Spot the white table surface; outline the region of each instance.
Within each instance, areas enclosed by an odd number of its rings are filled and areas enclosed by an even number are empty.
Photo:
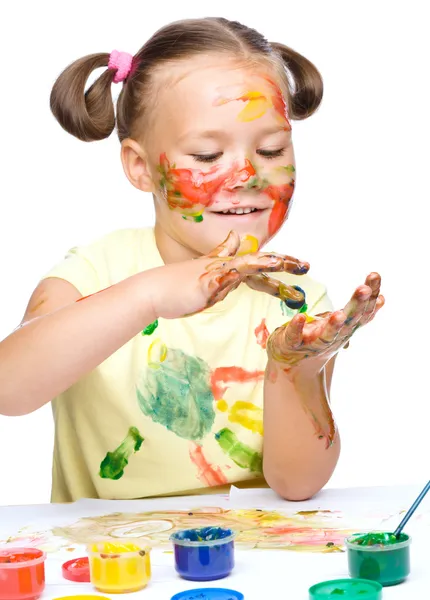
[[[0,541],[15,535],[21,528],[29,525],[37,530],[52,526],[69,524],[84,516],[92,516],[120,512],[134,512],[191,508],[199,506],[220,506],[224,508],[268,508],[291,512],[318,509],[340,510],[346,514],[362,515],[370,510],[376,513],[391,516],[381,529],[393,530],[400,520],[399,512],[408,508],[420,491],[420,486],[395,487],[325,490],[308,502],[290,503],[279,498],[270,490],[238,490],[233,487],[229,496],[211,496],[166,498],[157,500],[110,501],[98,500],[83,500],[75,503],[62,505],[10,506],[0,507]],[[281,550],[236,550],[236,565],[232,575],[222,580],[200,584],[182,580],[174,571],[173,555],[156,548],[151,552],[152,578],[147,588],[137,593],[110,595],[112,600],[126,598],[130,600],[168,600],[179,591],[200,587],[224,587],[237,590],[244,594],[246,600],[261,600],[270,597],[286,600],[308,600],[308,587],[321,581],[348,577],[346,553],[303,553]],[[412,572],[407,581],[400,585],[383,589],[383,600],[419,600],[430,599],[430,555],[428,544],[430,537],[430,495],[428,495],[405,531],[412,536],[411,555]],[[61,567],[65,558],[54,553],[48,555],[46,566],[46,589],[40,600],[52,600],[56,598],[78,594],[93,594],[103,596],[89,584],[68,582],[62,578]],[[67,558],[84,555],[81,548]]]

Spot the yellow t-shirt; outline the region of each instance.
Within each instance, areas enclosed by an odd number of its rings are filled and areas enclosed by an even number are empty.
[[[264,371],[267,359],[264,343],[266,329],[271,332],[297,312],[285,308],[278,299],[252,290],[243,284],[223,301],[197,315],[175,320],[159,319],[157,328],[137,335],[90,373],[53,401],[55,425],[52,496],[54,502],[73,501],[82,497],[128,499],[214,490],[229,484],[255,485],[262,481],[262,424]],[[44,276],[62,278],[73,284],[83,296],[99,291],[139,272],[164,265],[155,242],[153,228],[118,230],[87,246],[71,249],[66,258]],[[309,277],[275,273],[285,282],[302,287],[306,292],[309,315],[333,309],[324,288]]]

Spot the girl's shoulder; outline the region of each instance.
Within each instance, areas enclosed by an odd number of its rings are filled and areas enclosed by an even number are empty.
[[[56,277],[70,281],[84,296],[109,286],[135,274],[162,264],[155,242],[153,228],[130,228],[112,231],[97,238],[93,241],[72,247],[67,252],[65,256],[41,278]]]

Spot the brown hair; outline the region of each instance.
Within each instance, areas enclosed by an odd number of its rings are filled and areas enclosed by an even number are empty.
[[[323,92],[323,83],[319,71],[308,59],[288,47],[278,43],[270,43],[258,32],[238,22],[220,18],[208,18],[183,20],[169,24],[156,32],[134,56],[130,73],[124,83],[117,101],[116,120],[111,91],[115,71],[107,68],[85,92],[86,83],[90,75],[96,68],[108,67],[109,53],[88,55],[72,63],[60,74],[51,91],[50,104],[53,114],[65,130],[83,141],[102,140],[111,134],[116,124],[120,141],[128,137],[138,138],[137,131],[142,128],[141,120],[151,103],[148,97],[151,92],[154,73],[170,62],[189,58],[195,55],[211,53],[224,53],[247,60],[253,59],[269,61],[281,75],[287,94],[286,100],[290,118],[294,120],[302,120],[313,114],[321,103]]]

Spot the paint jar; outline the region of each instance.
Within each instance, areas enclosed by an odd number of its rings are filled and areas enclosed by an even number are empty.
[[[411,538],[404,533],[400,534],[398,541],[386,543],[374,543],[367,545],[361,545],[362,540],[370,535],[393,537],[393,534],[385,532],[375,532],[372,534],[355,534],[346,539],[345,543],[347,548],[348,558],[349,573],[351,577],[358,577],[379,582],[382,586],[390,586],[400,584],[406,579],[410,572],[410,548]]]
[[[236,534],[231,529],[209,526],[196,529],[190,529],[178,531],[172,534],[170,538],[174,545],[175,567],[179,575],[185,579],[195,581],[210,581],[227,577],[231,572],[234,566],[234,539]]]
[[[45,566],[46,554],[42,551],[36,548],[19,548],[0,549],[0,600],[35,600],[42,594],[45,588]]]
[[[87,546],[89,561],[91,582],[96,589],[105,593],[125,593],[138,591],[146,587],[151,577],[150,548],[143,548],[133,543],[123,543],[99,542]]]

